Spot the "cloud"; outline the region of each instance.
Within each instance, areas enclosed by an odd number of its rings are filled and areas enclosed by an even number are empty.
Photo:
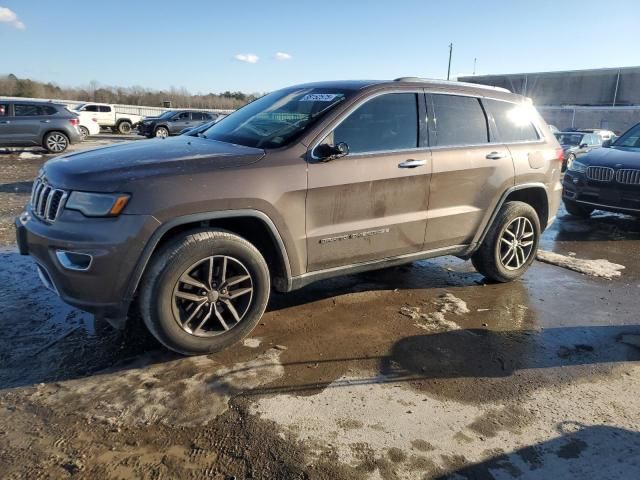
[[[259,58],[257,55],[249,53],[245,54],[236,54],[234,57],[236,60],[247,63],[254,64],[258,62]]]
[[[0,23],[7,23],[13,26],[18,29],[25,29],[25,24],[19,20],[17,14],[8,8],[4,7],[0,7]]]
[[[277,52],[274,54],[274,58],[279,61],[283,61],[290,60],[293,58],[292,55],[289,54],[284,52]]]

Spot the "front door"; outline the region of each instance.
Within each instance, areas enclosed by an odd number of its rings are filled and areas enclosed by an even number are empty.
[[[366,100],[349,113],[320,143],[335,145],[343,141],[348,147],[350,154],[325,163],[311,158],[308,169],[308,184],[306,225],[308,260],[308,271],[312,271],[353,264],[420,251],[423,246],[426,224],[429,182],[431,166],[429,149],[424,146],[426,141],[422,119],[426,118],[424,95],[414,92],[382,94]]]
[[[182,112],[175,115],[168,124],[169,124],[169,129],[171,134],[177,134],[183,130],[183,129],[191,127],[191,112]]]
[[[430,250],[470,244],[488,212],[496,202],[496,196],[513,184],[514,170],[512,159],[506,145],[490,140],[488,118],[479,99],[474,97],[443,94],[430,94],[433,114],[430,133],[433,168],[430,192],[428,225],[424,249]]]

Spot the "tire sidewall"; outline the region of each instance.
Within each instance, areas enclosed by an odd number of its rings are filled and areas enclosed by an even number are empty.
[[[150,329],[163,344],[174,351],[185,354],[196,354],[209,353],[223,349],[249,334],[261,318],[269,298],[270,288],[270,279],[266,263],[258,251],[249,244],[233,240],[233,235],[218,239],[208,238],[204,240],[183,242],[174,250],[170,250],[158,260],[163,264],[166,260],[166,265],[153,280],[150,297],[146,299],[149,307],[148,315],[145,315],[145,321],[154,323]],[[213,255],[225,255],[236,258],[243,263],[251,275],[254,289],[250,307],[241,322],[227,332],[211,337],[198,337],[185,332],[174,317],[172,305],[174,288],[180,276],[196,262]]]

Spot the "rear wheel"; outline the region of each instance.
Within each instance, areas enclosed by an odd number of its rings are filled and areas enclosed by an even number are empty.
[[[224,349],[248,335],[259,321],[266,307],[270,291],[270,279],[267,264],[258,250],[251,244],[239,236],[224,231],[195,231],[170,242],[156,254],[143,279],[140,292],[140,308],[143,320],[150,331],[165,346],[179,353],[190,355],[210,353]]]
[[[45,135],[43,142],[43,146],[48,152],[53,153],[60,153],[64,152],[67,148],[69,144],[69,140],[67,136],[61,132],[50,132]]]
[[[155,129],[154,133],[156,138],[166,138],[169,136],[169,132],[167,128],[165,127],[160,126]]]
[[[80,126],[79,128],[83,140],[86,140],[87,138],[90,134],[89,130],[84,126]]]
[[[564,198],[563,202],[568,213],[571,215],[582,218],[588,218],[595,209],[591,207],[584,205],[578,203]]]
[[[508,282],[521,276],[529,267],[535,258],[540,235],[540,225],[537,213],[530,205],[523,202],[514,201],[505,203],[499,212],[480,247],[472,257],[472,262],[477,271],[489,279],[498,282]]]
[[[132,129],[132,125],[129,121],[123,120],[118,124],[117,129],[120,134],[130,134]]]

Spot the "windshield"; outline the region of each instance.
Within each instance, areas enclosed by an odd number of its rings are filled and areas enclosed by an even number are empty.
[[[343,101],[351,92],[343,89],[300,87],[294,87],[277,91],[260,98],[238,110],[212,126],[201,135],[205,138],[247,146],[267,149],[281,147],[289,143],[299,136],[339,103]]]
[[[164,112],[157,117],[158,118],[166,118],[172,116],[172,115],[177,112],[173,111],[169,110],[169,111]]]
[[[640,149],[640,123],[630,129],[624,134],[616,140],[613,146],[617,147],[636,148]]]
[[[555,135],[558,141],[562,145],[567,145],[576,146],[580,145],[583,135],[579,134],[571,133],[556,133]]]

